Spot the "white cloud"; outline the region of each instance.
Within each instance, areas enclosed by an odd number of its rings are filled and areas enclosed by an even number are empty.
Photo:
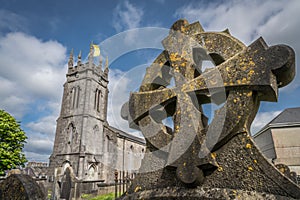
[[[28,137],[26,145],[25,143],[24,151],[28,160],[32,160],[47,161],[52,150],[55,132],[56,120],[59,114],[63,84],[65,79],[66,67],[66,48],[61,44],[55,41],[43,41],[33,36],[20,32],[12,32],[0,37],[0,108],[6,110],[19,120]],[[24,116],[30,116],[32,122],[23,123],[22,120]]]
[[[25,152],[26,159],[29,161],[42,162],[48,162],[49,158],[49,154],[43,154],[39,152],[40,153],[30,152]]]
[[[127,1],[125,1],[120,4],[118,4],[114,11],[113,22],[113,26],[116,30],[117,32],[124,31],[124,30],[136,28],[140,26],[141,19],[144,13],[143,10],[135,6]]]
[[[126,132],[129,132],[136,135],[140,135],[136,130],[130,129],[127,121],[121,118],[121,109],[124,103],[125,103],[129,100],[129,96],[130,92],[137,91],[139,88],[144,75],[146,65],[142,65],[131,69],[130,71],[124,72],[117,69],[110,70],[109,77],[110,85],[109,83],[109,88],[108,111],[108,121],[110,125]]]
[[[218,2],[213,2],[206,4],[189,4],[177,10],[174,16],[186,18],[192,22],[194,21],[198,21],[202,22],[205,27],[210,31],[214,31],[215,30],[219,31],[228,28],[230,29],[234,36],[247,43],[251,42],[255,33],[257,28],[262,26],[270,19],[275,15],[280,12],[286,2],[287,1],[270,1],[272,0],[260,1],[256,0],[252,1],[240,1],[230,0],[222,3]]]
[[[277,44],[286,44],[290,46],[295,50],[296,54],[296,76],[293,82],[287,86],[281,89],[282,92],[291,92],[295,89],[300,87],[300,66],[298,63],[300,55],[300,42],[299,38],[300,32],[300,1],[294,0],[292,1],[288,1],[289,3],[285,2],[282,10],[267,21],[264,25],[257,28],[257,34],[264,37],[268,44],[272,45]]]
[[[254,134],[258,132],[261,129],[268,123],[283,111],[271,111],[269,112],[259,112],[256,116],[252,124],[251,129],[251,133]]]
[[[0,89],[1,87],[0,96],[1,96],[0,103],[1,108],[6,110],[19,118],[23,116],[26,106],[38,99],[42,99],[46,101],[60,101],[60,97],[62,93],[62,87],[65,77],[65,73],[66,69],[65,65],[66,55],[66,48],[56,41],[42,41],[32,36],[18,32],[10,33],[0,38]]]
[[[121,2],[123,3],[118,4],[114,11],[113,20],[113,26],[117,32],[133,29],[140,27],[140,24],[144,13],[143,10],[135,6],[127,1]],[[128,31],[124,38],[124,43],[126,43],[126,45],[135,43],[135,38],[139,35],[134,31]]]
[[[35,132],[36,133],[40,133],[44,135],[46,137],[51,138],[49,139],[54,139],[56,123],[56,120],[58,116],[51,115],[43,117],[37,121],[28,123],[26,126],[31,129],[31,131]]]

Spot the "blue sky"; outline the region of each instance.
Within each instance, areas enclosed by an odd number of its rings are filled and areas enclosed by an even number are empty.
[[[73,47],[76,56],[81,49],[84,58],[88,55],[90,42],[100,44],[103,57],[108,56],[110,60],[110,88],[108,120],[111,125],[129,132],[126,121],[122,121],[119,116],[120,107],[128,98],[129,91],[136,90],[139,85],[145,69],[161,51],[160,41],[167,33],[169,27],[179,18],[187,18],[189,22],[200,21],[206,31],[221,31],[228,28],[233,35],[248,45],[261,35],[269,45],[282,44],[287,44],[293,47],[298,59],[300,50],[300,0],[269,0],[261,1],[257,0],[249,1],[243,0],[213,1],[158,0],[148,1],[135,1],[131,0],[117,1],[101,1],[91,0],[85,1],[73,0],[49,1],[27,0],[0,0],[0,109],[6,110],[18,119],[29,138],[24,150],[29,160],[42,161],[47,161],[52,150],[56,124],[56,120],[59,114],[63,87],[65,81],[66,65],[69,54]],[[253,132],[258,130],[274,117],[287,107],[300,107],[300,77],[298,72],[294,81],[288,86],[280,90],[279,103],[263,102],[252,127]],[[147,26],[160,34],[145,34],[145,30],[149,33]],[[111,40],[120,42],[111,44]],[[299,68],[296,62],[297,71]],[[129,47],[125,50],[121,48]]]

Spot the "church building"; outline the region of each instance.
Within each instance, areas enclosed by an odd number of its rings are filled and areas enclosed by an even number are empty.
[[[144,154],[145,146],[145,140],[122,131],[109,125],[107,121],[108,85],[109,82],[108,75],[109,70],[107,57],[104,68],[102,64],[101,54],[99,65],[94,64],[94,52],[95,45],[91,45],[87,63],[81,63],[81,52],[78,56],[77,63],[74,67],[73,51],[71,52],[68,64],[68,70],[65,81],[60,115],[57,120],[56,132],[53,152],[50,157],[49,170],[49,176],[54,184],[53,189],[57,198],[64,198],[68,199],[70,195],[74,197],[81,193],[89,193],[85,190],[97,190],[99,183],[110,185],[114,183],[115,173],[131,176],[138,170]],[[73,185],[78,182],[77,186]]]

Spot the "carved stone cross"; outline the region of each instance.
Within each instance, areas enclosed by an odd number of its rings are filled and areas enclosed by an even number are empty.
[[[173,25],[167,38],[162,42],[165,49],[148,69],[145,76],[139,92],[131,93],[129,102],[123,106],[122,113],[123,118],[127,119],[131,127],[141,130],[146,139],[147,151],[140,172],[149,173],[164,169],[160,176],[154,175],[152,176],[161,179],[166,170],[176,171],[176,177],[184,185],[191,187],[207,184],[206,178],[217,171],[221,172],[223,168],[216,157],[221,148],[233,138],[242,133],[249,133],[250,126],[258,110],[260,101],[277,101],[278,93],[278,87],[283,87],[293,80],[295,73],[294,61],[295,57],[294,52],[289,46],[279,45],[268,47],[262,38],[260,38],[247,47],[235,38],[231,36],[228,30],[221,32],[205,32],[199,23],[190,24],[185,20],[179,20]],[[217,110],[209,126],[208,121],[202,110],[201,105],[206,103],[224,104],[221,108]],[[202,72],[202,63],[206,60],[210,61],[216,65]],[[168,117],[172,118],[174,125],[173,129],[163,124],[163,120]],[[168,88],[173,77],[176,86]]]

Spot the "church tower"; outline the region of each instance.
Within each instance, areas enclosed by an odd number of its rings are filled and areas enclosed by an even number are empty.
[[[73,49],[68,62],[68,71],[66,75],[60,115],[57,121],[56,133],[53,152],[50,158],[50,169],[53,173],[59,166],[62,173],[66,168],[71,167],[75,176],[79,179],[86,181],[103,179],[103,167],[100,161],[103,157],[103,151],[105,151],[105,141],[104,128],[107,124],[108,77],[108,61],[107,59],[103,70],[101,54],[99,64],[94,64],[94,55],[96,50],[100,51],[96,45],[91,45],[87,63],[81,63],[81,51],[78,56],[77,63],[74,67]]]

